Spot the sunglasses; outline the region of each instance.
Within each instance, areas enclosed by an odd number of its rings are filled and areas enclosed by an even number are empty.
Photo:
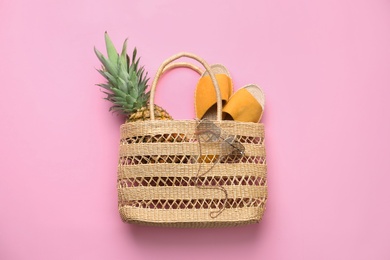
[[[202,170],[202,165],[205,166],[205,163],[199,163],[198,171],[196,177],[198,178],[203,176],[212,171],[214,167],[217,163],[233,163],[239,161],[245,154],[245,148],[240,142],[236,140],[235,136],[230,135],[226,136],[223,135],[221,128],[211,121],[204,119],[197,124],[195,132],[199,145],[199,157],[198,162],[202,162],[210,160],[211,165],[207,170]],[[207,186],[196,181],[195,186],[199,188],[210,189],[217,189],[222,191],[225,195],[225,199],[221,208],[217,211],[211,212],[210,215],[213,218],[217,217],[224,210],[228,195],[226,190],[223,186],[219,185]],[[207,143],[219,143],[220,150],[217,155],[203,155],[202,151],[202,147]],[[211,160],[207,157],[212,156]]]
[[[197,124],[195,134],[199,143],[201,149],[202,143],[213,143],[220,142],[220,151],[219,155],[218,160],[214,160],[215,163],[220,162],[227,159],[238,159],[242,158],[245,154],[245,148],[234,136],[230,135],[223,137],[221,128],[211,121],[207,120],[208,119],[203,119]],[[199,155],[202,155],[201,151]]]

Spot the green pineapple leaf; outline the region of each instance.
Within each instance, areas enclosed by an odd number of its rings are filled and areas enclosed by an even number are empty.
[[[126,39],[123,44],[122,51],[120,57],[120,63],[124,65],[125,65],[125,70],[128,71],[129,61],[128,63],[127,56],[127,39]]]
[[[107,32],[105,32],[105,39],[106,47],[108,58],[113,64],[116,64],[118,59],[118,54],[116,49],[109,36]]]
[[[110,74],[115,75],[117,74],[116,69],[112,63],[104,57],[104,55],[95,48],[94,47],[95,54],[96,54],[98,58],[104,66],[105,68]]]
[[[127,94],[122,91],[116,88],[111,88],[111,90],[115,95],[119,97],[126,98]]]

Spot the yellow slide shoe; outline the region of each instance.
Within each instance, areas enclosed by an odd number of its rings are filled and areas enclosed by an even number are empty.
[[[211,78],[208,72],[206,70],[201,76],[197,84],[195,92],[195,108],[196,118],[200,119],[204,119],[206,118],[212,120],[217,118],[217,107],[216,102],[217,102],[215,89],[212,82]],[[218,82],[221,94],[222,103],[223,107],[227,102],[231,96],[233,92],[233,87],[232,80],[228,71],[223,65],[219,64],[215,64],[210,66]]]
[[[227,103],[223,108],[223,118],[226,120],[233,120],[243,122],[252,122],[256,123],[260,121],[262,117],[264,109],[265,103],[265,97],[263,92],[261,88],[253,84],[251,84],[241,88],[233,94]]]

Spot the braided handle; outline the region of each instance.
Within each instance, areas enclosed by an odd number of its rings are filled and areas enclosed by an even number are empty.
[[[210,76],[216,92],[217,102],[217,121],[222,121],[222,101],[219,86],[214,74],[206,61],[194,54],[190,53],[183,52],[172,56],[164,61],[158,70],[154,79],[151,86],[150,95],[150,102],[149,106],[150,110],[150,119],[155,121],[154,108],[154,103],[156,87],[158,82],[161,75],[170,68],[178,67],[174,64],[170,64],[180,58],[185,57],[190,58],[199,62],[206,70]],[[194,65],[188,66],[189,63],[175,63],[180,65],[187,64],[184,66],[192,69],[196,66],[192,66]]]

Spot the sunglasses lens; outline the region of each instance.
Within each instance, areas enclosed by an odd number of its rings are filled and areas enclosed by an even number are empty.
[[[228,136],[221,145],[223,154],[228,156],[232,159],[236,159],[240,158],[244,155],[245,149],[245,148],[241,143],[236,140],[235,140],[234,136]]]
[[[197,125],[196,132],[199,137],[200,141],[205,142],[217,142],[221,135],[221,129],[212,122],[207,120],[203,120]]]

